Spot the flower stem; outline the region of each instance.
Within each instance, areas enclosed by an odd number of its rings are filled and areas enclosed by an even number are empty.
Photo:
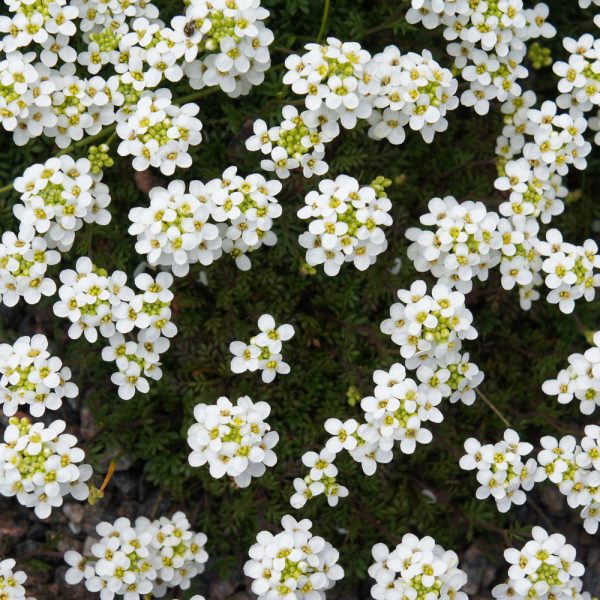
[[[7,192],[13,189],[13,182],[2,187],[0,187],[0,194],[6,193]]]
[[[209,96],[221,90],[216,86],[211,88],[197,91],[182,97],[173,99],[172,103],[176,105],[180,105],[184,103],[199,99],[204,97]]]
[[[322,38],[326,31],[327,27],[328,20],[330,8],[330,0],[324,0],[324,6],[322,18],[320,28],[315,41],[320,42]]]
[[[493,403],[489,398],[483,394],[480,390],[476,389],[477,394],[492,410],[502,421],[507,427],[512,428],[511,424]]]

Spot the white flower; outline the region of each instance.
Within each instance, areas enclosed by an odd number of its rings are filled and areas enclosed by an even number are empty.
[[[57,420],[52,422],[47,427],[41,422],[33,423],[26,418],[11,417],[4,433],[4,443],[0,444],[0,494],[6,496],[15,496],[21,505],[32,508],[40,519],[47,518],[54,507],[62,506],[63,497],[71,493],[78,499],[85,500],[89,493],[87,485],[79,486],[92,476],[91,468],[87,465],[79,465],[85,457],[84,452],[75,446],[77,440],[73,435],[63,433],[65,429],[65,421]]]
[[[103,598],[112,598],[116,595],[133,600],[145,595],[164,596],[168,588],[180,587],[186,590],[190,584],[190,579],[203,572],[208,556],[204,548],[206,537],[203,533],[194,533],[184,513],[178,512],[170,519],[163,516],[153,521],[139,516],[133,524],[128,518],[120,517],[114,523],[102,522],[97,525],[96,531],[100,539],[91,546],[91,555],[85,556],[69,550],[65,555],[65,560],[70,567],[65,576],[67,583],[75,585],[83,580],[87,589],[92,592],[100,591]]]
[[[282,531],[274,535],[267,531],[262,531],[257,534],[256,541],[249,549],[249,559],[244,566],[244,574],[252,579],[252,591],[257,595],[259,600],[267,600],[271,598],[296,598],[300,600],[311,600],[315,598],[324,598],[325,591],[333,587],[344,575],[344,570],[336,563],[339,557],[338,553],[327,541],[311,532],[312,522],[307,519],[298,522],[287,514],[282,519]]]
[[[277,460],[272,448],[277,444],[279,437],[277,433],[270,431],[270,427],[265,420],[270,412],[270,406],[265,402],[253,403],[249,396],[239,397],[235,405],[225,397],[220,397],[215,405],[198,404],[194,410],[195,423],[188,430],[188,443],[192,450],[189,456],[189,461],[192,466],[200,466],[208,463],[212,476],[217,478],[227,475],[232,476],[239,487],[247,487],[252,477],[262,476],[268,467],[274,466]]]
[[[433,538],[426,536],[420,539],[408,532],[402,538],[401,542],[390,552],[385,545],[380,543],[373,546],[372,553],[375,563],[370,566],[368,572],[375,582],[371,589],[371,595],[376,600],[386,600],[390,597],[389,589],[401,597],[414,598],[424,588],[431,597],[447,600],[453,599],[466,600],[468,596],[459,589],[467,583],[467,574],[458,568],[458,557],[455,552],[445,550],[434,542]]]
[[[504,556],[510,566],[506,584],[496,587],[491,591],[494,598],[504,599],[509,597],[518,599],[531,598],[546,598],[549,593],[559,596],[566,595],[571,596],[571,588],[575,583],[575,579],[584,574],[583,564],[575,561],[575,548],[567,543],[565,537],[559,533],[549,534],[542,528],[537,526],[532,529],[533,539],[526,543],[521,550],[510,548],[505,551]],[[576,597],[583,597],[577,593]]]
[[[62,397],[73,398],[78,395],[78,387],[70,381],[71,373],[69,368],[63,367],[60,359],[51,355],[47,350],[48,340],[44,335],[38,334],[31,337],[25,336],[18,338],[14,344],[0,344],[0,403],[5,416],[13,416],[21,405],[27,405],[33,417],[41,417],[46,410],[57,410],[62,404]]]
[[[273,317],[268,314],[264,314],[258,320],[259,333],[251,338],[249,345],[239,341],[231,341],[229,349],[234,356],[231,362],[231,370],[235,373],[260,370],[263,382],[268,383],[272,382],[278,374],[286,374],[290,373],[290,368],[281,355],[282,343],[291,339],[295,333],[292,325],[286,324],[277,326]]]

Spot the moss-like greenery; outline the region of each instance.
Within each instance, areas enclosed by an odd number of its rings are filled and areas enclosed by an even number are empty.
[[[124,451],[143,466],[145,477],[188,513],[196,515],[195,526],[208,534],[208,550],[222,568],[238,570],[258,530],[278,525],[281,515],[293,511],[289,504],[293,478],[303,473],[300,457],[307,450],[320,448],[326,439],[323,423],[329,417],[361,416],[354,399],[354,387],[362,396],[372,393],[372,372],[400,360],[398,349],[378,330],[397,291],[419,277],[406,257],[405,228],[416,225],[430,197],[447,195],[482,201],[492,209],[502,200],[492,186],[496,176],[494,146],[503,122],[497,106],[484,119],[463,108],[449,114],[450,128],[428,145],[413,133],[400,148],[368,139],[364,125],[345,133],[327,149],[331,177],[346,172],[366,184],[379,174],[391,178],[394,225],[387,232],[389,248],[366,273],[346,264],[336,278],[302,273],[303,253],[296,240],[305,225],[295,217],[305,193],[317,184],[297,173],[285,182],[280,198],[285,214],[274,224],[280,242],[252,254],[253,270],[243,274],[226,255],[210,268],[193,267],[188,277],[176,281],[174,315],[179,332],[163,362],[164,378],[129,402],[121,401],[109,379],[112,365],[100,361],[101,341],[91,347],[84,339],[66,343],[65,323],[53,317],[54,330],[45,333],[64,343],[59,355],[75,370],[77,382],[102,431],[88,450],[94,460]],[[480,399],[473,407],[444,405],[445,422],[432,428],[435,440],[408,457],[397,452],[395,460],[368,479],[347,455],[339,461],[340,482],[350,488],[350,496],[331,510],[321,496],[298,513],[314,520],[314,530],[340,549],[348,586],[365,577],[372,545],[378,541],[392,542],[408,531],[430,535],[447,548],[460,549],[471,535],[482,536],[492,544],[502,545],[508,536],[521,536],[532,523],[521,523],[516,512],[500,515],[491,501],[475,501],[476,478],[457,467],[464,440],[471,435],[490,442],[500,438],[505,425]],[[541,393],[541,383],[565,365],[568,354],[588,347],[584,331],[599,328],[600,306],[580,302],[570,317],[541,300],[527,313],[519,308],[517,295],[501,289],[497,270],[485,284],[477,284],[467,299],[480,337],[465,347],[487,376],[482,389],[524,438],[534,442],[543,434],[561,435],[580,430],[585,422],[575,405],[561,406]],[[321,0],[263,0],[272,14],[268,24],[274,31],[273,64],[265,83],[245,98],[231,99],[220,93],[200,102],[204,142],[192,151],[194,166],[175,177],[206,180],[219,176],[228,165],[237,165],[243,174],[258,170],[261,156],[245,151],[244,142],[256,117],[275,123],[281,107],[292,95],[281,83],[284,57],[315,37],[321,24]],[[235,399],[243,393],[272,404],[271,426],[280,433],[277,465],[247,489],[239,491],[228,480],[213,480],[206,469],[192,469],[187,463],[186,434],[196,402],[212,403],[220,394]],[[394,43],[403,51],[429,49],[444,67],[450,65],[441,33],[407,25],[403,16],[410,2],[394,0],[332,0],[327,34],[359,42],[372,53]],[[109,227],[84,226],[71,253],[63,258],[62,267],[71,267],[78,255],[89,255],[98,266],[133,273],[141,261],[127,232],[129,208],[149,202],[128,159],[118,159],[104,178],[111,190],[113,219]],[[296,327],[296,336],[284,348],[293,372],[266,386],[256,373],[231,374],[228,346],[233,339],[247,340],[255,330],[257,317],[266,311]],[[594,236],[593,225],[600,213],[596,195],[600,185],[599,154],[595,149],[586,171],[567,178],[571,194],[565,214],[555,220],[567,240],[577,242]],[[4,134],[0,155],[0,184],[8,182],[30,164],[45,160],[55,149],[40,140],[18,150]],[[572,2],[548,0],[559,37],[543,44],[561,57],[560,38],[593,29],[591,15]],[[554,97],[556,80],[548,68],[534,72],[526,84],[543,97]],[[11,229],[13,194],[0,196],[1,229]],[[165,20],[178,11],[178,2],[157,0]],[[1,340],[14,340],[16,326],[8,319],[0,328]],[[390,269],[398,257],[403,262],[400,273],[392,276]],[[190,93],[183,82],[174,86],[175,96]],[[207,286],[200,281],[201,270],[206,273]],[[154,184],[166,181],[155,173]]]

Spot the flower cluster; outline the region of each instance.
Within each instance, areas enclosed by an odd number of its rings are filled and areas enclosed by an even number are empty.
[[[542,386],[542,390],[548,395],[557,397],[558,403],[567,404],[576,399],[580,402],[579,409],[584,415],[591,415],[600,404],[600,332],[596,332],[593,337],[594,345],[582,354],[574,353],[568,357],[569,366],[559,372],[556,378],[545,381]]]
[[[343,449],[344,442],[349,446],[354,446],[358,443],[355,434],[358,424],[353,418],[343,423],[337,419],[329,419],[326,423],[326,430],[335,428],[338,435],[333,440],[344,440],[337,451],[331,450],[326,447],[318,453],[313,451],[306,452],[302,457],[302,463],[310,471],[303,479],[295,478],[293,484],[295,492],[290,499],[290,503],[294,508],[298,509],[304,506],[306,502],[322,494],[326,495],[328,506],[336,506],[340,498],[347,497],[348,489],[337,481],[338,470],[334,462],[337,453]],[[331,443],[328,448],[332,448]]]
[[[293,326],[289,324],[277,326],[273,317],[268,314],[263,314],[258,320],[258,326],[260,333],[250,339],[248,345],[240,341],[232,341],[229,348],[234,357],[231,362],[231,369],[233,373],[242,373],[246,371],[261,371],[261,378],[264,383],[269,383],[273,381],[277,374],[289,374],[290,366],[283,361],[282,350],[282,343],[291,339],[295,332]]]
[[[464,446],[467,453],[460,460],[460,467],[465,470],[477,470],[477,480],[480,485],[476,493],[477,498],[482,500],[492,496],[495,501],[500,512],[506,512],[510,509],[512,504],[521,506],[527,500],[524,491],[530,491],[536,483],[544,479],[544,475],[534,458],[524,459],[533,449],[533,445],[520,441],[519,436],[514,430],[508,429],[504,433],[504,439],[498,443],[481,445],[477,439],[471,437],[465,441]]]
[[[21,177],[15,178],[14,189],[20,193],[20,202],[14,205],[13,210],[20,223],[20,232],[29,237],[36,235],[42,236],[49,248],[58,248],[62,253],[70,250],[73,244],[76,232],[82,227],[84,222],[106,224],[110,221],[110,213],[105,209],[111,201],[107,186],[100,182],[101,175],[93,175],[91,162],[86,158],[75,160],[67,155],[48,159],[44,164],[35,164],[27,168]]]
[[[392,462],[394,445],[398,444],[402,453],[409,454],[415,452],[417,445],[431,443],[433,435],[423,424],[427,422],[439,423],[444,420],[440,406],[444,397],[451,402],[461,401],[469,406],[475,399],[474,389],[483,379],[483,374],[474,363],[468,362],[469,355],[465,353],[457,364],[433,368],[426,364],[419,366],[416,372],[417,381],[406,376],[406,369],[399,363],[392,365],[389,371],[377,370],[373,373],[375,387],[373,396],[364,397],[359,403],[365,415],[363,423],[351,418],[345,421],[335,418],[328,419],[325,423],[325,430],[331,435],[321,453],[308,452],[303,455],[302,462],[310,470],[304,478],[296,478],[293,483],[295,492],[289,501],[294,508],[301,508],[308,501],[321,494],[325,495],[330,506],[336,506],[339,498],[348,496],[348,490],[337,481],[338,470],[334,463],[337,454],[345,450],[358,463],[367,476],[374,475],[379,463],[384,464]]]
[[[478,114],[483,115],[489,113],[490,101],[496,99],[503,101],[510,95],[517,96],[522,92],[518,80],[528,77],[528,70],[522,65],[527,55],[526,42],[540,37],[549,38],[555,35],[556,29],[546,21],[549,12],[548,5],[538,3],[533,9],[526,9],[521,1],[515,2],[510,0],[442,2],[435,0],[411,0],[411,7],[405,17],[410,24],[421,23],[426,29],[433,29],[439,26],[444,26],[443,36],[449,43],[447,47],[448,54],[454,58],[454,68],[470,86],[461,96],[461,104],[473,107]]]
[[[212,477],[219,478],[225,475],[231,476],[239,487],[246,487],[250,484],[252,477],[261,477],[268,467],[276,465],[277,458],[273,450],[279,439],[277,432],[271,431],[270,426],[265,420],[269,415],[272,408],[265,402],[254,402],[247,396],[238,398],[235,406],[227,397],[219,397],[215,405],[198,404],[194,409],[195,422],[188,430],[187,441],[192,450],[189,456],[189,462],[194,468],[208,463]]]
[[[14,344],[0,344],[0,403],[5,416],[13,416],[22,405],[27,407],[33,417],[41,417],[46,410],[57,410],[62,404],[62,398],[75,398],[79,392],[77,386],[71,382],[71,372],[69,368],[62,365],[62,361],[48,352],[48,341],[45,335],[38,334],[31,337],[25,336],[18,338]]]
[[[384,190],[392,183],[380,176],[368,186],[361,187],[357,180],[347,175],[340,175],[334,180],[327,179],[319,181],[319,191],[310,191],[305,198],[305,205],[298,212],[298,217],[310,221],[307,231],[300,235],[299,242],[302,247],[307,249],[306,260],[309,266],[323,265],[326,274],[332,276],[337,275],[344,262],[352,262],[357,269],[365,270],[376,261],[377,256],[386,250],[387,243],[382,226],[389,226],[393,223],[389,212],[392,205]]]
[[[205,184],[196,180],[190,182],[188,193],[184,181],[176,180],[169,183],[168,188],[156,187],[150,190],[150,207],[134,207],[128,216],[132,222],[128,232],[137,237],[136,251],[145,256],[151,266],[168,266],[176,276],[187,276],[190,265],[198,263],[208,265],[222,256],[223,252],[232,256],[240,270],[247,270],[252,266],[248,254],[264,245],[273,246],[278,238],[272,230],[273,220],[281,216],[282,210],[275,196],[281,191],[281,184],[278,180],[267,181],[261,174],[252,174],[244,178],[237,174],[236,166],[224,170],[222,178],[214,179]]]
[[[89,488],[85,482],[91,478],[92,470],[88,464],[80,464],[84,458],[84,452],[75,445],[77,441],[73,435],[63,433],[66,426],[64,421],[58,419],[47,426],[40,422],[32,423],[26,418],[11,417],[4,433],[4,442],[0,444],[0,494],[7,497],[16,496],[19,503],[34,510],[39,519],[46,519],[54,508],[62,505],[64,496],[71,494],[76,500],[85,500],[89,494]]]
[[[547,102],[539,112],[526,108],[534,99],[524,96],[519,103],[514,99],[510,125],[505,126],[504,133],[513,140],[522,139],[514,148],[505,136],[510,159],[501,166],[501,176],[494,181],[496,189],[510,193],[509,199],[500,204],[500,214],[486,209],[483,203],[470,201],[459,203],[452,197],[432,199],[428,204],[429,212],[421,216],[420,223],[432,229],[409,228],[406,234],[411,243],[407,252],[419,272],[430,272],[445,286],[467,294],[472,288],[474,278],[487,279],[490,268],[500,264],[502,288],[509,290],[518,287],[522,307],[527,310],[540,295],[536,288],[544,282],[548,289],[547,302],[557,305],[562,312],[572,313],[576,299],[594,300],[596,288],[600,286],[600,257],[597,244],[589,238],[580,246],[563,242],[560,232],[555,229],[548,230],[544,239],[540,237],[540,222],[547,223],[565,208],[561,199],[567,192],[561,185],[561,175],[542,163],[542,153],[552,152],[536,134],[537,142],[525,144],[523,135],[517,131],[526,132],[529,124],[552,122],[555,105]],[[571,155],[578,162],[590,150],[580,134]],[[574,131],[567,126],[574,120],[567,116],[563,123],[564,129],[573,140]],[[523,157],[512,159],[516,147],[523,152]],[[570,160],[557,159],[556,165],[566,166]],[[560,135],[556,143],[570,145]]]
[[[431,143],[436,133],[445,131],[448,127],[447,112],[458,107],[460,101],[456,95],[458,83],[449,70],[440,66],[426,49],[420,54],[413,52],[402,55],[396,46],[388,46],[380,53],[375,55],[367,67],[366,84],[374,109],[369,118],[370,128],[367,135],[375,140],[386,139],[393,144],[402,144],[405,138],[405,126],[419,132],[427,143]]]
[[[547,301],[552,304],[557,304],[561,311],[568,314],[573,312],[576,300],[583,298],[590,303],[595,297],[595,289],[600,286],[600,272],[596,272],[600,267],[600,254],[597,243],[591,239],[586,240],[581,247],[564,241],[559,230],[551,228],[546,234],[546,241],[539,241],[536,248],[542,260],[542,270],[546,287],[550,290],[547,296]]]
[[[268,17],[269,11],[260,6],[259,0],[253,0],[246,2],[231,2],[224,0],[190,0],[185,15],[176,17],[170,22],[176,37],[183,47],[182,53],[185,63],[184,70],[193,89],[201,89],[205,87],[218,86],[229,96],[234,98],[249,93],[252,87],[262,83],[266,72],[271,64],[268,46],[274,41],[273,33],[262,22]]]
[[[397,294],[401,302],[391,305],[390,317],[382,322],[381,327],[382,332],[391,336],[392,341],[400,347],[400,353],[405,360],[407,367],[413,369],[423,364],[431,363],[432,368],[459,363],[462,340],[476,339],[477,332],[472,325],[472,315],[465,305],[465,298],[463,294],[439,283],[432,287],[431,295],[427,293],[427,287],[424,281],[418,281],[413,283],[409,290],[399,290]]]
[[[176,167],[187,168],[192,165],[192,158],[188,151],[190,146],[198,145],[202,139],[201,133],[202,123],[196,116],[199,111],[198,104],[190,103],[179,106],[173,104],[171,91],[163,88],[153,92],[144,90],[135,105],[131,107],[127,119],[118,123],[116,131],[121,141],[118,147],[119,156],[133,156],[132,166],[139,172],[157,166],[164,175],[172,175]]]
[[[434,230],[412,227],[407,229],[406,236],[411,242],[406,254],[412,260],[417,271],[422,272],[431,272],[443,286],[456,288],[461,293],[471,292],[474,277],[484,282],[488,278],[489,270],[500,263],[502,252],[512,255],[516,252],[515,240],[510,231],[510,223],[505,219],[500,219],[495,212],[488,211],[483,203],[468,201],[460,203],[452,195],[444,198],[434,198],[428,202],[429,212],[420,217],[421,224]]]
[[[136,169],[151,164],[168,173],[178,166],[188,166],[187,145],[200,142],[197,106],[190,104],[178,109],[166,86],[156,91],[157,101],[153,103],[146,96],[161,84],[177,82],[187,76],[191,88],[217,87],[232,97],[248,93],[252,86],[261,84],[270,65],[269,47],[274,35],[263,23],[270,13],[256,0],[242,3],[199,0],[189,1],[184,14],[173,17],[169,27],[160,19],[158,8],[149,2],[78,0],[70,4],[63,0],[27,2],[20,0],[8,2],[12,16],[0,16],[0,33],[7,34],[0,41],[5,57],[0,63],[0,122],[6,130],[12,132],[16,143],[23,146],[31,138],[44,134],[55,139],[59,147],[66,148],[72,140],[81,140],[84,134],[96,135],[105,127],[119,126],[127,141],[120,147],[122,155],[134,154]],[[80,29],[84,50],[77,51],[74,36]],[[149,104],[160,104],[158,115],[146,111]],[[164,123],[155,119],[164,115]],[[33,51],[23,51],[33,46]]]
[[[458,84],[449,70],[441,67],[426,49],[420,54],[412,52],[402,56],[397,46],[390,46],[373,57],[357,43],[328,38],[327,44],[306,44],[306,54],[288,56],[285,64],[287,71],[283,78],[283,83],[290,86],[294,92],[304,97],[306,110],[300,112],[291,104],[282,109],[283,122],[269,129],[262,119],[255,120],[253,127],[253,134],[246,142],[246,148],[271,156],[260,163],[264,170],[275,171],[279,178],[289,177],[291,169],[302,168],[305,177],[324,174],[328,169],[324,156],[324,146],[339,135],[340,125],[348,129],[354,128],[359,120],[369,120],[368,135],[375,140],[386,139],[397,145],[405,140],[405,126],[420,132],[426,142],[432,142],[435,133],[447,129],[446,113],[459,105],[455,95]]]
[[[253,125],[253,135],[246,140],[246,148],[251,151],[259,151],[271,158],[261,160],[261,168],[267,171],[274,172],[281,179],[288,178],[291,170],[302,167],[304,176],[308,178],[314,175],[322,175],[328,170],[328,166],[323,159],[325,153],[324,146],[338,136],[340,130],[339,125],[328,112],[316,114],[306,109],[301,113],[292,105],[285,105],[282,110],[283,121],[277,126],[269,128],[263,119],[257,119]]]
[[[468,353],[461,354],[462,340],[475,338],[478,334],[472,324],[472,314],[465,306],[465,299],[462,293],[438,284],[432,289],[432,295],[428,295],[425,281],[415,281],[409,290],[398,290],[398,296],[402,302],[391,306],[390,317],[381,324],[381,328],[399,346],[407,368],[416,371],[414,379],[407,377],[404,364],[395,363],[388,371],[377,370],[372,374],[375,385],[374,394],[361,399],[360,405],[364,413],[364,421],[349,419],[344,422],[337,418],[327,419],[325,429],[331,436],[320,453],[308,452],[302,457],[303,464],[311,470],[304,478],[296,478],[293,483],[295,491],[290,501],[295,508],[300,508],[309,500],[321,494],[326,495],[329,505],[336,506],[339,497],[347,496],[348,490],[337,481],[337,467],[333,464],[337,454],[345,450],[360,465],[367,476],[374,475],[378,463],[389,463],[393,457],[393,449],[397,441],[402,453],[409,454],[414,452],[418,444],[431,443],[432,433],[422,425],[428,421],[439,423],[443,421],[443,414],[439,407],[444,399],[471,405],[475,400],[475,389],[483,380],[483,374],[475,364],[470,362]]]
[[[497,152],[500,156],[499,177],[495,182],[496,189],[509,194],[509,198],[500,204],[499,213],[509,220],[510,226],[506,231],[519,240],[515,256],[503,255],[501,269],[503,276],[502,286],[509,290],[518,284],[522,308],[529,309],[532,301],[541,296],[536,289],[544,282],[548,290],[547,301],[558,306],[562,312],[569,313],[573,311],[575,301],[582,298],[590,302],[595,296],[595,288],[600,286],[600,276],[595,272],[600,266],[597,244],[592,240],[586,240],[582,247],[563,242],[560,232],[554,229],[547,232],[545,240],[540,238],[538,220],[547,225],[554,216],[562,213],[567,192],[561,181],[571,168],[584,169],[591,146],[584,138],[587,122],[579,108],[572,106],[568,113],[558,113],[557,103],[550,101],[544,102],[539,109],[533,108],[536,98],[534,92],[527,92],[522,97],[509,99],[502,107],[506,124],[498,141]]]
[[[185,513],[177,512],[172,518],[162,517],[153,521],[139,516],[134,523],[124,517],[118,518],[114,523],[102,522],[95,527],[100,540],[91,546],[91,556],[84,556],[74,551],[65,552],[65,560],[70,567],[65,576],[67,583],[76,585],[83,581],[90,592],[101,592],[102,600],[111,600],[117,595],[133,600],[148,595],[161,598],[172,588],[188,589],[192,578],[203,572],[208,556],[204,548],[207,539],[205,534],[193,532]]]
[[[403,536],[401,541],[391,552],[385,544],[380,543],[373,545],[372,554],[375,561],[369,568],[368,573],[376,581],[371,590],[371,595],[376,600],[387,600],[391,591],[400,598],[407,598],[435,600],[439,598],[443,600],[467,600],[467,595],[459,590],[467,583],[467,574],[458,567],[458,555],[453,551],[446,551],[429,536],[419,538],[413,534],[408,533]]]
[[[2,234],[0,245],[0,301],[9,307],[15,306],[22,297],[29,304],[35,304],[39,302],[42,296],[52,296],[56,291],[56,285],[54,281],[46,276],[48,267],[57,264],[60,260],[60,254],[55,250],[50,250],[43,237],[33,235],[33,232],[21,232],[17,234],[7,231]]]
[[[566,539],[562,534],[556,533],[549,535],[542,527],[536,526],[532,529],[532,539],[519,550],[512,548],[505,550],[504,556],[509,565],[507,582],[493,588],[492,593],[493,597],[499,600],[544,599],[551,597],[562,598],[575,598],[579,600],[583,597],[580,593],[582,583],[579,578],[584,572],[584,566],[575,560],[576,552],[573,546],[566,543]]]
[[[589,534],[596,534],[600,523],[600,425],[587,425],[585,429],[585,434],[580,443],[571,435],[565,436],[559,440],[551,436],[546,436],[541,439],[542,450],[538,454],[538,461],[541,466],[542,477],[556,484],[561,492],[567,497],[567,502],[571,508],[582,508],[581,516],[584,520],[584,527]]]
[[[0,594],[7,600],[35,600],[25,596],[25,589],[23,585],[27,579],[27,575],[22,571],[14,571],[16,563],[13,559],[5,559],[0,562]]]
[[[334,586],[337,581],[343,578],[345,572],[338,563],[339,553],[332,545],[321,537],[313,535],[311,531],[312,523],[308,518],[297,522],[293,517],[287,515],[282,518],[282,531],[274,535],[268,531],[258,532],[256,543],[252,545],[249,551],[249,559],[244,566],[244,573],[253,580],[251,589],[258,596],[258,600],[268,600],[275,598],[302,600],[324,600],[326,591]]]
[[[558,84],[558,89],[561,94],[556,101],[559,107],[563,109],[568,109],[573,106],[582,111],[587,112],[600,105],[600,40],[595,40],[591,34],[584,34],[577,40],[567,37],[563,39],[563,46],[569,54],[568,62],[556,61],[553,66],[554,73],[561,78]]]
[[[71,323],[68,333],[71,338],[78,339],[83,334],[89,342],[95,342],[99,335],[109,340],[109,345],[102,350],[102,358],[108,362],[115,362],[118,370],[111,378],[119,390],[119,397],[129,399],[138,391],[146,393],[150,387],[146,378],[161,379],[160,357],[169,347],[169,341],[178,331],[171,319],[173,294],[170,289],[174,278],[168,273],[160,273],[154,278],[146,273],[139,274],[134,281],[139,293],[127,286],[127,275],[121,271],[115,271],[111,274],[95,266],[88,257],[80,257],[76,263],[75,270],[67,269],[60,273],[59,299],[54,305],[54,312],[57,316],[68,319]],[[124,334],[132,334],[136,332],[134,340],[126,340]]]

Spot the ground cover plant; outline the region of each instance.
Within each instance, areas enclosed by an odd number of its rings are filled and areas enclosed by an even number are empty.
[[[597,538],[600,519],[600,302],[599,206],[600,7],[597,1],[441,0],[366,1],[310,0],[163,1],[9,0],[0,14],[0,438],[0,598],[236,598],[312,598],[519,597],[592,597],[599,593]],[[468,562],[474,546],[495,569],[485,576]],[[215,582],[230,582],[229,595],[220,595]]]

